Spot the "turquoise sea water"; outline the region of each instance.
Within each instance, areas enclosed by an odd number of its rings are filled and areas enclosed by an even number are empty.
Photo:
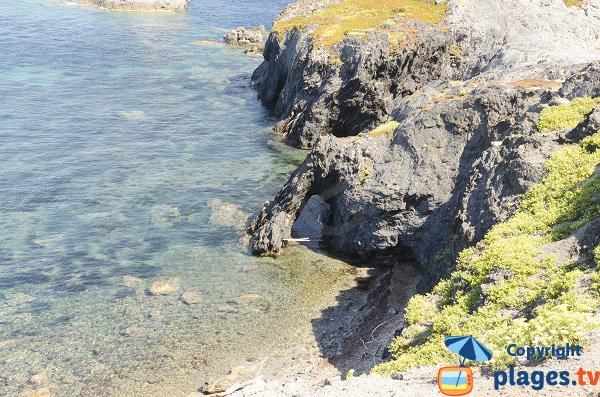
[[[249,86],[249,75],[261,60],[245,56],[241,50],[198,43],[202,39],[220,39],[229,28],[269,23],[286,2],[192,0],[188,11],[180,13],[115,13],[48,0],[0,1],[0,395],[17,395],[47,386],[54,395],[184,395],[195,390],[208,376],[217,375],[244,359],[260,359],[265,350],[276,349],[299,318],[308,295],[306,280],[314,274],[315,253],[297,254],[277,259],[257,259],[245,254],[241,240],[244,219],[274,194],[306,153],[288,148],[267,130],[273,122]],[[151,296],[145,291],[154,280],[168,278],[179,288],[168,296]],[[331,286],[347,269],[339,263],[315,277]],[[178,297],[187,290],[201,294],[202,303],[185,306]],[[234,303],[243,294],[254,294],[249,303]]]

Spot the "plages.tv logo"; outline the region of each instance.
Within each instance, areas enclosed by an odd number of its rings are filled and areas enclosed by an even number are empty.
[[[452,336],[445,338],[445,344],[448,349],[462,357],[459,361],[459,366],[445,367],[440,368],[438,372],[438,386],[440,391],[444,394],[450,396],[460,396],[468,394],[473,390],[473,375],[472,370],[464,365],[466,360],[478,361],[480,362],[489,361],[492,357],[492,352],[472,336]]]

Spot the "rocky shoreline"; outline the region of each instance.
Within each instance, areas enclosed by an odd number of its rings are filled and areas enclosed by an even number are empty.
[[[277,195],[249,222],[250,248],[257,255],[278,255],[290,239],[307,237],[332,253],[391,265],[391,279],[402,276],[408,263],[421,274],[414,291],[429,291],[436,282],[450,274],[459,252],[480,242],[489,229],[512,215],[521,196],[546,175],[545,163],[551,153],[563,145],[577,143],[594,128],[594,120],[600,116],[599,106],[575,128],[540,131],[537,126],[542,109],[572,102],[575,98],[600,96],[600,3],[585,0],[580,7],[570,7],[560,0],[526,2],[484,1],[476,4],[451,0],[447,2],[447,16],[443,23],[435,26],[418,20],[402,21],[406,40],[399,48],[391,49],[389,32],[369,30],[365,39],[348,36],[329,47],[315,46],[315,27],[310,25],[283,31],[274,28],[265,45],[264,61],[251,77],[261,101],[279,117],[275,131],[285,136],[292,145],[310,149],[310,153]],[[324,0],[301,0],[287,7],[275,21],[294,21],[340,1]],[[362,333],[341,336],[338,345],[352,346]],[[378,316],[357,318],[357,322],[372,325],[382,321],[381,308]],[[358,359],[346,357],[357,368],[366,369],[370,357]],[[397,329],[382,330],[382,341],[390,341]],[[392,290],[381,286],[380,298]]]
[[[542,47],[549,39],[542,35],[547,23],[506,26],[507,21],[497,17],[494,23],[478,21],[475,13],[498,11],[493,3],[486,9],[467,10],[457,2],[449,2],[448,28],[440,29],[425,26],[413,33],[419,37],[398,53],[389,52],[385,35],[376,35],[365,41],[347,38],[331,50],[341,53],[343,65],[331,64],[326,56],[311,47],[310,32],[294,30],[282,37],[275,33],[270,34],[264,53],[265,60],[253,75],[260,99],[281,117],[275,129],[296,145],[312,147],[308,157],[274,199],[255,217],[248,230],[252,237],[251,248],[257,254],[276,254],[292,234],[292,227],[310,197],[320,195],[330,206],[322,242],[327,249],[351,256],[398,255],[413,257],[430,273],[436,273],[464,247],[479,240],[491,225],[509,215],[511,202],[542,177],[545,154],[558,145],[557,137],[543,136],[535,131],[535,120],[542,107],[581,96],[598,96],[597,64],[582,62],[600,58],[592,43],[597,43],[600,21],[594,8],[571,10],[558,0],[528,11],[508,2],[506,8],[516,15],[528,12],[544,13],[570,27],[569,49]],[[390,120],[397,121],[392,136],[371,134],[372,129]],[[535,39],[541,48],[528,55],[530,45]],[[498,39],[494,32],[506,31],[505,37]],[[519,36],[529,28],[529,37]],[[482,38],[495,38],[481,44]],[[352,226],[360,217],[360,225]]]

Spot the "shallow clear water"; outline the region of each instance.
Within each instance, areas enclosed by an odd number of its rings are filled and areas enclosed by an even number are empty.
[[[286,2],[192,0],[187,13],[114,13],[47,0],[0,1],[0,387],[2,395],[15,395],[47,385],[54,395],[186,395],[206,380],[245,359],[256,359],[266,350],[275,349],[318,293],[350,273],[347,265],[336,261],[324,270],[319,255],[301,250],[279,259],[256,259],[244,253],[241,241],[244,219],[275,193],[305,153],[288,148],[267,131],[272,122],[249,86],[249,76],[260,60],[245,56],[240,50],[198,43],[199,39],[220,39],[226,29],[268,23]],[[151,296],[145,291],[155,279],[172,278],[179,289],[168,296]],[[199,293],[203,302],[185,306],[178,298],[185,290]],[[242,294],[260,294],[246,303],[231,303]],[[49,378],[41,383],[30,379],[37,373]]]

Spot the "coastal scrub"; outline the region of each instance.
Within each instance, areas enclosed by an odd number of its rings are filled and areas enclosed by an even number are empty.
[[[569,128],[571,129],[577,126],[593,109],[600,101],[600,98],[594,98],[586,97],[572,100],[570,103],[548,107],[542,110],[537,125],[538,130],[541,132],[551,131],[559,129]]]
[[[558,150],[546,164],[548,173],[544,180],[525,194],[519,208],[510,219],[493,227],[478,245],[463,250],[459,255],[455,270],[448,279],[441,281],[429,294],[413,296],[406,309],[406,327],[390,346],[394,360],[375,367],[372,373],[387,374],[405,370],[409,367],[439,363],[455,363],[457,358],[445,348],[443,341],[446,336],[459,335],[474,335],[494,352],[491,367],[501,368],[514,363],[514,358],[506,354],[506,345],[513,343],[520,345],[545,345],[580,342],[583,333],[600,327],[600,317],[596,309],[600,303],[597,263],[559,262],[546,245],[570,235],[575,229],[600,216],[600,202],[596,199],[600,193],[600,178],[595,171],[600,164],[600,133],[583,140],[579,145],[574,145]],[[600,253],[597,247],[594,253],[597,261]]]
[[[340,42],[346,36],[361,36],[370,31],[374,31],[383,25],[387,25],[391,27],[397,27],[407,20],[418,20],[424,23],[433,25],[438,24],[444,19],[447,7],[444,3],[436,5],[434,1],[418,0],[342,0],[341,2],[333,4],[304,16],[298,16],[290,19],[277,21],[272,28],[272,32],[278,32],[281,38],[288,32],[294,29],[303,29],[310,26],[317,26],[312,33],[313,43],[317,46],[330,46]],[[390,30],[388,34],[391,45],[397,44],[407,37],[406,32]]]

